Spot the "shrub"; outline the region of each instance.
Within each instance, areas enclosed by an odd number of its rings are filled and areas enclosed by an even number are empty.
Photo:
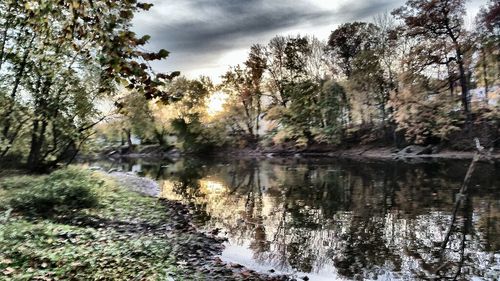
[[[439,141],[448,140],[452,133],[459,131],[464,122],[462,112],[458,111],[459,106],[454,98],[447,92],[441,92],[437,93],[430,90],[432,86],[426,85],[430,82],[423,82],[416,78],[412,83],[407,82],[402,84],[398,93],[393,93],[390,104],[394,110],[394,119],[397,124],[398,131],[404,132],[406,140],[411,143],[418,144],[427,144]]]
[[[11,181],[6,185],[14,190],[9,201],[11,208],[15,211],[34,215],[39,214],[44,214],[59,213],[93,207],[97,205],[97,198],[94,190],[101,185],[102,181],[94,179],[88,171],[84,171],[73,168],[69,168],[54,172],[46,177],[36,178],[25,178],[16,182],[25,186],[18,186],[19,190],[16,190],[15,181]]]
[[[11,176],[0,181],[0,189],[7,190],[14,190],[23,188],[27,186],[33,186],[38,184],[42,179],[42,177],[37,177],[22,175],[18,176]]]

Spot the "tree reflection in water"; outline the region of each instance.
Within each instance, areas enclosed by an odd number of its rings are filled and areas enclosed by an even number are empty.
[[[476,276],[496,280],[500,274],[500,228],[498,222],[500,211],[500,200],[498,164],[479,166],[471,184],[470,194],[459,215],[442,260],[440,248],[450,222],[455,197],[469,163],[459,161],[419,164],[384,162],[367,163],[343,160],[283,160],[275,159],[255,160],[209,160],[184,159],[160,169],[158,165],[142,165],[145,173],[162,179],[163,197],[187,202],[195,209],[197,221],[208,229],[220,228],[229,240],[229,246],[243,246],[249,249],[256,266],[263,265],[287,272],[329,274],[332,278],[361,279],[447,279],[469,280]]]

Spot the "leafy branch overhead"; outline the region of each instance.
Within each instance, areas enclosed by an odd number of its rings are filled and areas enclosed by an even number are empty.
[[[89,137],[89,130],[96,121],[102,118],[96,105],[100,101],[117,93],[121,88],[131,89],[149,99],[159,99],[165,102],[170,102],[169,94],[162,89],[166,82],[179,75],[178,72],[163,74],[154,72],[149,64],[150,61],[167,59],[169,52],[165,50],[148,51],[144,48],[151,36],[139,36],[131,31],[133,17],[137,12],[150,10],[152,4],[138,2],[134,0],[43,0],[37,1],[23,0],[19,1],[7,0],[0,3],[0,72],[2,77],[1,96],[7,106],[0,111],[2,116],[0,140],[0,155],[5,156],[14,145],[20,136],[31,131],[30,151],[27,161],[31,169],[39,169],[43,166],[52,165],[78,151],[80,144]],[[14,126],[18,121],[31,123],[31,129]]]

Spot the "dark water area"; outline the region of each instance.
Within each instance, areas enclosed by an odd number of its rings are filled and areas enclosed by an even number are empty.
[[[419,163],[363,161],[324,159],[186,159],[175,162],[152,163],[141,160],[117,163],[103,162],[98,164],[107,168],[117,168],[138,173],[158,180],[162,188],[161,197],[181,201],[192,207],[198,225],[207,230],[220,229],[220,235],[227,237],[226,249],[221,256],[223,260],[239,263],[262,272],[290,273],[297,277],[307,276],[312,280],[408,280],[423,279],[456,280],[500,280],[500,164],[479,164],[473,177],[468,195],[456,213],[454,225],[450,226],[453,219],[454,202],[469,165],[468,161],[443,161]],[[448,229],[452,229],[449,241],[442,250]]]

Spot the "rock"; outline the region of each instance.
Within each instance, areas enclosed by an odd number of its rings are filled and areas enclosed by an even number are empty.
[[[164,156],[170,157],[177,158],[181,156],[181,152],[177,149],[173,148],[175,149],[172,149],[166,152]]]
[[[432,149],[432,154],[436,154],[440,152],[441,151],[441,147],[437,145],[435,146],[433,146]]]
[[[239,264],[233,263],[232,263],[229,265],[233,268],[243,268],[243,266]]]
[[[411,145],[406,147],[397,153],[398,156],[402,156],[403,157],[420,155],[431,154],[432,152],[432,146],[430,145],[424,147],[424,146],[415,145]]]
[[[107,173],[111,174],[116,181],[125,187],[131,190],[148,196],[157,197],[160,193],[160,188],[159,184],[155,181],[144,177],[140,177],[134,174],[131,175],[127,173],[122,172],[117,169],[110,169]]]
[[[424,149],[423,149],[417,153],[415,154],[417,155],[421,155],[432,154],[432,152],[433,146],[431,145],[426,146]]]
[[[399,154],[409,154],[413,153],[413,147],[415,146],[408,146],[402,149],[402,150],[397,153]]]
[[[239,274],[246,278],[248,278],[254,275],[249,271],[247,270],[243,271]]]
[[[121,172],[123,170],[116,168],[112,168],[108,170],[109,175],[111,173],[117,172]]]

